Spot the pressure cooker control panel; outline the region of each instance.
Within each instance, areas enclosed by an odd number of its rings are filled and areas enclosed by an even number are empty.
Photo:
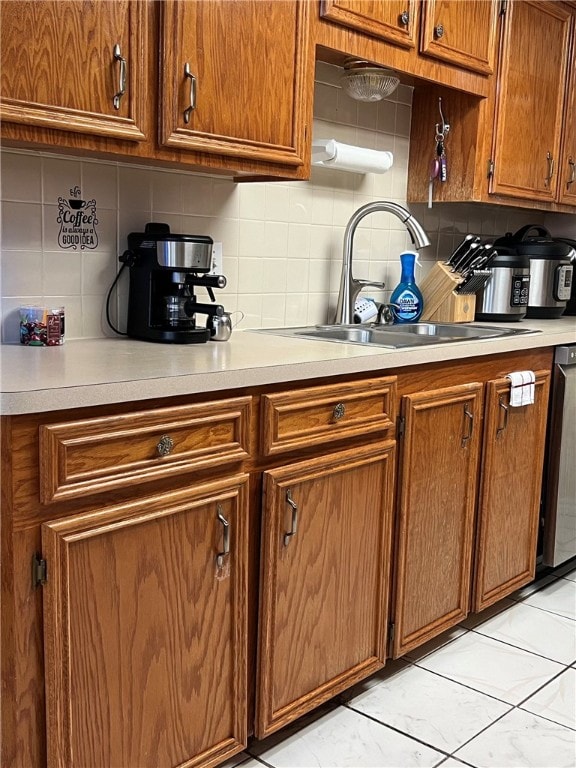
[[[557,266],[556,272],[554,290],[554,297],[556,301],[569,301],[571,294],[572,281],[573,273],[573,266],[570,265]]]
[[[520,274],[514,274],[512,277],[511,286],[510,307],[528,306],[530,275]]]

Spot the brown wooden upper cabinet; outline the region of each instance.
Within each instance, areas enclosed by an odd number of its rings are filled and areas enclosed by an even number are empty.
[[[127,140],[140,141],[146,138],[143,132],[143,114],[145,94],[144,57],[147,29],[147,16],[145,4],[121,0],[114,2],[78,2],[74,0],[26,0],[22,2],[1,3],[2,20],[0,36],[1,66],[2,120],[22,125],[61,129],[78,133]]]
[[[304,161],[304,122],[302,118],[304,78],[303,62],[307,51],[308,3],[285,1],[263,3],[256,0],[213,0],[201,3],[166,0],[161,7],[161,86],[162,100],[160,141],[165,146],[299,167]]]
[[[449,63],[484,74],[491,75],[494,71],[496,34],[499,0],[469,0],[465,3],[460,0],[426,0],[424,4],[421,29],[420,52]]]
[[[574,12],[561,3],[537,0],[513,0],[509,5],[505,16],[501,52],[493,145],[493,170],[489,192],[534,200],[553,201],[557,200],[557,183],[568,66],[570,36]]]
[[[420,3],[416,0],[321,0],[320,12],[323,17],[342,25],[407,48],[415,48],[416,42],[419,8]]]
[[[572,21],[572,35],[570,61],[571,70],[569,74],[564,111],[563,144],[561,159],[558,171],[558,186],[559,202],[576,206],[576,11],[574,11]]]
[[[408,48],[416,48],[420,26],[419,52],[448,63],[483,74],[491,74],[494,69],[496,27],[498,0],[430,0],[426,2],[388,0],[321,0],[321,15],[329,20],[388,42]]]

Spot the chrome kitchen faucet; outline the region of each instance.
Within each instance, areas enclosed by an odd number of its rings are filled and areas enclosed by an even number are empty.
[[[335,324],[351,324],[353,320],[355,301],[360,291],[365,287],[374,287],[383,289],[386,284],[353,278],[352,271],[353,238],[359,222],[367,215],[377,212],[390,212],[399,218],[405,225],[417,248],[422,248],[430,245],[430,241],[420,223],[411,215],[409,211],[397,203],[386,201],[377,201],[360,207],[351,217],[346,228],[344,238],[342,272],[335,320]]]

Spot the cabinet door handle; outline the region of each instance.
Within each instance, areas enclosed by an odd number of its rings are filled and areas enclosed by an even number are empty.
[[[121,49],[119,43],[114,46],[113,52],[114,60],[120,63],[119,70],[118,92],[113,96],[113,105],[115,109],[119,110],[121,100],[126,90],[127,68],[127,63],[125,58],[121,54]]]
[[[298,506],[292,498],[290,488],[286,492],[286,503],[290,506],[292,514],[291,519],[291,529],[284,534],[284,546],[287,547],[290,542],[291,538],[296,535],[297,531],[298,521]]]
[[[573,158],[569,156],[568,162],[570,169],[570,176],[566,184],[566,187],[569,188],[571,184],[573,184],[576,179],[576,164]]]
[[[195,75],[191,71],[189,63],[186,62],[184,70],[185,77],[190,79],[190,87],[189,106],[184,111],[184,122],[189,123],[192,111],[196,108],[196,93],[197,83]]]
[[[400,15],[399,17],[399,21],[402,26],[408,26],[410,19],[410,14],[408,10],[404,10]]]
[[[468,426],[468,430],[467,434],[463,435],[461,442],[461,447],[466,447],[467,443],[472,438],[473,429],[474,415],[470,412],[468,403],[464,403],[464,416],[467,422]]]
[[[554,172],[554,160],[552,154],[549,152],[547,152],[548,170],[548,175],[545,179],[545,186],[549,186],[553,176]]]
[[[500,425],[497,429],[496,437],[500,437],[502,433],[506,430],[508,424],[509,406],[505,403],[504,399],[501,395],[499,398],[499,406],[503,413],[503,419]]]
[[[444,28],[442,24],[438,24],[434,29],[434,35],[436,39],[439,39],[443,37],[444,33]]]
[[[217,554],[216,560],[218,568],[222,568],[224,564],[225,558],[230,554],[230,524],[223,515],[223,509],[219,503],[217,506],[217,518],[223,527],[223,550]]]

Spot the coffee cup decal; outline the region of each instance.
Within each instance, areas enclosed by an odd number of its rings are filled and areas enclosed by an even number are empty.
[[[96,229],[98,223],[95,200],[86,201],[82,198],[80,186],[69,189],[69,195],[67,199],[62,197],[58,197],[58,213],[57,222],[60,226],[58,241],[60,248],[73,250],[94,249],[98,247],[98,235]]]
[[[76,186],[70,190],[70,197],[68,200],[69,206],[74,210],[80,209],[86,205],[85,201],[81,199],[81,192],[80,187]]]

